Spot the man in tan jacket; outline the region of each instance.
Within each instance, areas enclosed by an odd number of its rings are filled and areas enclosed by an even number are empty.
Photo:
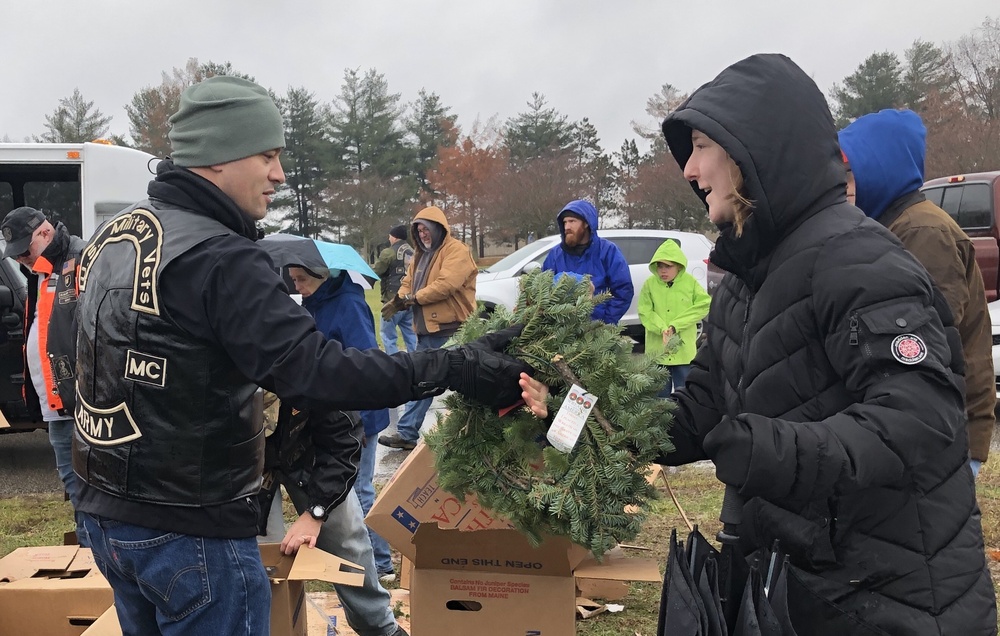
[[[856,206],[889,229],[929,272],[935,284],[948,302],[961,336],[966,366],[966,404],[971,468],[975,476],[988,455],[995,418],[995,378],[992,362],[991,324],[986,303],[984,284],[970,239],[944,210],[927,201],[919,189],[924,181],[925,129],[918,115],[910,110],[884,110],[858,119],[839,133],[842,150],[850,166]]]
[[[436,207],[428,207],[418,213],[411,224],[410,237],[415,249],[413,257],[395,298],[386,303],[382,311],[383,318],[388,319],[397,311],[405,307],[413,307],[413,327],[417,337],[417,351],[442,347],[474,311],[476,306],[475,296],[477,268],[468,247],[462,242],[451,236],[449,224],[442,210]],[[396,433],[379,436],[379,443],[386,446],[408,450],[413,449],[419,438],[419,431],[433,398],[409,402],[399,421]]]

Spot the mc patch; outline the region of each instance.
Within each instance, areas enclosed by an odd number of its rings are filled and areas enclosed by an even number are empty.
[[[893,357],[899,362],[903,364],[910,365],[918,364],[926,358],[927,354],[927,347],[923,340],[919,337],[913,334],[905,334],[895,337],[891,344],[891,352]]]
[[[124,374],[124,379],[159,387],[165,387],[165,382],[167,359],[139,352],[129,349],[126,358],[126,368]]]

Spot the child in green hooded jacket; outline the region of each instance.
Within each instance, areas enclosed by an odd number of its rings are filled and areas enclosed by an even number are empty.
[[[660,363],[670,368],[670,376],[661,396],[666,397],[676,390],[683,387],[696,351],[697,325],[707,314],[710,306],[710,296],[694,277],[686,272],[687,259],[676,240],[667,239],[656,251],[649,265],[652,276],[646,280],[640,292],[638,304],[638,311],[641,322],[646,329],[645,350],[648,355],[660,355]]]

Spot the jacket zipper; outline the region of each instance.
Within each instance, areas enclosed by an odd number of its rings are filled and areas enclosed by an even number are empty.
[[[860,346],[863,354],[870,360],[874,359],[873,353],[871,349],[871,341],[866,341],[863,345],[860,341],[860,334],[859,313],[853,312],[850,318],[850,328],[849,345],[853,347]],[[876,373],[880,378],[889,378],[889,373],[883,370]]]
[[[747,340],[749,328],[749,322],[754,295],[752,291],[748,293],[743,321],[743,331],[740,346],[740,356],[741,362],[740,373],[737,385],[737,392],[740,402],[740,408],[743,408],[746,402],[745,398],[744,381],[747,363]]]

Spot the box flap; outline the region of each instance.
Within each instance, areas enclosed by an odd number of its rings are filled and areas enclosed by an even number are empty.
[[[422,523],[413,537],[416,556],[414,561],[416,568],[460,570],[554,576],[567,576],[572,573],[573,567],[574,544],[565,538],[549,537],[538,547],[533,547],[525,536],[515,530],[483,530],[472,532],[439,528],[436,523]]]
[[[421,523],[435,522],[440,528],[456,528],[469,531],[497,528],[512,528],[508,521],[481,507],[474,496],[467,496],[464,502],[454,495],[439,487],[435,468],[433,451],[424,443],[420,443],[409,455],[382,490],[365,519],[366,523],[404,556],[411,560],[415,559],[412,537]]]
[[[288,575],[288,580],[319,580],[327,582],[355,586],[362,586],[364,581],[364,568],[320,549],[307,547],[298,550]]]
[[[41,572],[49,571],[56,572],[67,571],[81,549],[78,545],[64,546],[27,547],[18,548],[0,560],[0,582],[9,582],[32,577]],[[90,561],[89,567],[93,567],[93,559],[87,550]]]
[[[642,581],[659,582],[663,580],[657,563],[654,559],[644,558],[606,557],[599,564],[595,559],[590,558],[581,563],[573,572],[577,578],[625,581]]]

